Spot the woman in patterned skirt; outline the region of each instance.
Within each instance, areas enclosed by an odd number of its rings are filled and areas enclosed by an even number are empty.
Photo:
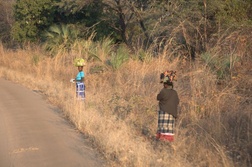
[[[179,102],[178,94],[177,93],[173,88],[173,83],[168,79],[166,79],[163,83],[164,87],[163,88],[157,96],[157,100],[159,101],[159,105],[158,122],[158,127],[157,134],[156,138],[160,140],[171,141],[175,140],[174,139],[174,134],[175,120],[177,117],[177,109]]]
[[[74,64],[77,68],[78,66],[78,71],[79,71],[75,78],[76,79],[73,79],[69,80],[74,83],[75,81],[76,85],[76,95],[77,99],[82,100],[86,99],[85,98],[85,86],[84,82],[85,74],[83,70],[83,65],[84,67],[85,63],[84,59],[78,58],[76,59],[75,60]]]

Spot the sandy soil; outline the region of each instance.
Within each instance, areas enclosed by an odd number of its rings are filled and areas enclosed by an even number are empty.
[[[87,139],[80,133],[66,120],[59,113],[56,108],[46,103],[42,96],[35,92],[27,89],[19,85],[0,78],[0,167],[88,167],[105,166],[105,162],[101,157],[96,150],[93,149]]]

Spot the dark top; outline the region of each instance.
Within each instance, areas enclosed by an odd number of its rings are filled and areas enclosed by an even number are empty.
[[[178,95],[176,91],[170,88],[163,88],[157,96],[157,100],[159,101],[159,106],[160,110],[172,115],[176,118],[177,117],[177,113],[179,101]]]

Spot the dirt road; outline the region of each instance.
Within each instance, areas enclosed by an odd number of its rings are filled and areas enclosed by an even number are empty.
[[[42,96],[17,84],[5,80],[0,78],[0,167],[89,167],[104,166],[104,162],[96,151],[92,149],[87,139],[82,134],[78,133],[70,123],[64,119],[56,109],[48,104],[43,100]]]

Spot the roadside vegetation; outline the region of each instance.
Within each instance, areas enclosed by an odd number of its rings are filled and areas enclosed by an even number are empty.
[[[179,167],[206,166],[213,167],[220,166],[231,167],[235,166],[250,167],[252,162],[252,111],[252,62],[251,5],[251,1],[227,1],[223,2],[215,1],[163,1],[115,1],[111,0],[97,1],[69,1],[39,0],[30,7],[33,19],[24,11],[28,8],[24,6],[31,2],[17,0],[14,6],[13,16],[8,16],[2,9],[0,17],[1,23],[6,27],[1,35],[0,60],[0,76],[26,86],[41,93],[51,103],[59,107],[64,115],[82,132],[89,137],[94,145],[108,161],[110,166],[170,166]],[[155,136],[157,125],[157,110],[158,104],[155,97],[162,87],[159,81],[159,74],[167,69],[177,70],[177,80],[174,84],[180,98],[179,117],[176,123],[176,134],[174,143],[157,142]],[[73,60],[78,57],[87,59],[87,64],[84,68],[86,89],[86,98],[85,103],[75,100],[75,85],[68,81],[75,76],[78,70],[73,65]],[[10,9],[6,6],[12,6],[10,1],[1,0],[0,8]]]

